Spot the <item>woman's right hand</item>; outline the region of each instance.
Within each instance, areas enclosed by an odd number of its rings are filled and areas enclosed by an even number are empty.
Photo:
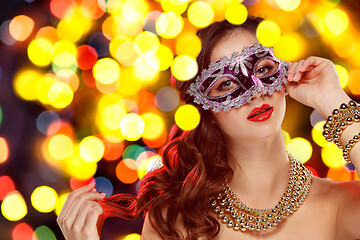
[[[104,199],[105,195],[100,193],[96,192],[94,184],[90,184],[77,189],[69,194],[59,215],[57,219],[57,222],[66,240],[100,240],[96,225],[98,218],[103,212],[102,207],[94,200],[100,200]]]

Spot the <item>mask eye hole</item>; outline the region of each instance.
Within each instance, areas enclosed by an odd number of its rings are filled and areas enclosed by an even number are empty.
[[[211,89],[208,94],[208,96],[220,96],[225,94],[231,91],[237,87],[238,87],[239,84],[238,81],[229,77],[223,77],[218,80]]]
[[[254,73],[256,77],[261,78],[266,77],[272,74],[278,70],[279,64],[279,63],[273,60],[269,59],[263,59],[259,61],[258,62],[255,67],[255,73]]]

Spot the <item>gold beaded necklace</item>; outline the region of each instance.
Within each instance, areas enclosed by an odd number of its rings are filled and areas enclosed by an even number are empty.
[[[239,199],[233,192],[227,181],[225,181],[224,188],[218,195],[219,196],[210,198],[211,203],[222,222],[230,228],[232,228],[236,231],[241,230],[241,231],[252,230],[267,230],[279,224],[288,216],[296,211],[305,200],[309,192],[313,176],[311,171],[289,153],[288,154],[290,164],[289,179],[288,184],[284,193],[278,204],[273,209],[257,209],[249,207]]]

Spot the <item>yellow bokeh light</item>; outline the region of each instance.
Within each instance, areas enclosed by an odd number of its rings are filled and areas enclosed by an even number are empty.
[[[135,96],[140,90],[144,81],[143,81],[139,79],[135,76],[134,70],[132,67],[128,67],[121,70],[121,76],[122,82],[121,80],[120,86],[117,92],[123,96]]]
[[[73,65],[77,66],[77,62],[76,57],[72,54],[67,52],[63,52],[58,54],[53,58],[53,63],[57,66],[63,68],[71,67]]]
[[[95,80],[103,84],[111,84],[115,82],[120,76],[120,64],[113,59],[109,58],[102,58],[96,62],[93,68],[93,73]]]
[[[28,56],[31,62],[38,66],[45,66],[49,65],[52,61],[52,55],[53,47],[50,41],[49,40],[40,38],[41,39],[34,39],[29,45],[27,50]]]
[[[344,88],[347,86],[349,79],[349,75],[348,70],[344,67],[340,65],[336,64],[335,66],[337,73],[339,77],[341,87]]]
[[[311,132],[313,141],[317,144],[322,147],[330,146],[332,143],[333,142],[328,142],[322,134],[323,130],[323,126],[325,123],[325,121],[319,121],[321,122],[317,122],[314,127],[313,127]]]
[[[67,198],[69,194],[70,193],[62,193],[64,194],[60,194],[60,195],[57,202],[55,210],[55,214],[58,216],[60,213],[63,206],[64,205]]]
[[[77,154],[73,154],[73,156],[66,161],[66,169],[69,174],[74,177],[80,180],[85,180],[90,178],[93,177],[96,172],[97,168],[97,163],[95,162],[91,162],[91,163],[84,161],[84,159],[80,157],[77,152]]]
[[[341,34],[332,39],[332,46],[334,50],[339,57],[345,58],[351,56],[355,51],[356,45],[356,41],[353,35],[349,33],[345,32]]]
[[[296,9],[299,5],[300,4],[300,0],[276,0],[276,4],[283,10],[286,11],[292,11]]]
[[[1,205],[1,212],[2,214],[7,220],[12,221],[17,221],[25,217],[28,211],[27,208],[25,201],[21,194],[18,192],[13,192],[5,197]]]
[[[78,89],[80,82],[78,75],[74,72],[68,69],[64,69],[57,72],[55,77],[60,81],[61,81],[69,85],[74,92]]]
[[[248,12],[246,7],[242,4],[238,2],[236,2],[231,4],[226,8],[225,12],[225,16],[226,20],[232,24],[237,25],[239,25],[245,22],[248,16]]]
[[[123,117],[127,114],[125,109],[121,106],[117,105],[111,105],[107,107],[106,107],[102,113],[102,120],[105,125],[107,128],[115,130],[120,129],[120,123]]]
[[[172,52],[171,49],[164,45],[160,44],[159,47],[158,51],[156,53],[160,61],[160,71],[163,71],[169,68],[170,67],[174,57]]]
[[[145,125],[145,129],[143,134],[142,136],[143,138],[152,140],[158,138],[162,133],[165,129],[165,125],[163,119],[158,115],[154,113],[150,112],[142,115]]]
[[[105,152],[105,147],[103,141],[98,138],[94,136],[89,136],[87,137],[86,137],[80,142],[79,147],[79,152],[80,156],[85,162],[92,163],[97,162],[101,160]]]
[[[284,130],[282,130],[284,140],[285,144],[286,148],[287,147],[291,140],[290,134],[286,131]]]
[[[71,88],[68,84],[61,82],[54,82],[50,87],[48,92],[48,96],[49,102],[53,107],[58,108],[64,108],[66,107],[72,102],[74,93],[73,92]]]
[[[180,128],[186,131],[191,130],[196,128],[200,122],[200,115],[198,109],[192,105],[188,104],[187,104],[180,106],[175,113],[175,122],[179,128]]]
[[[142,20],[146,14],[148,10],[148,7],[146,2],[142,0],[125,0],[127,1],[123,1],[123,2],[120,9],[121,9],[122,16],[128,20],[129,21],[134,22],[138,22]]]
[[[187,15],[190,22],[195,26],[201,28],[203,28],[207,26],[213,22],[214,18],[214,11],[211,5],[208,3],[204,1],[196,1],[191,4],[187,12]]]
[[[201,41],[197,35],[191,32],[184,32],[178,36],[176,40],[175,48],[176,50],[176,55],[187,55],[191,57],[196,58],[198,55],[201,49]]]
[[[109,0],[107,1],[106,2],[106,6],[104,6],[104,9],[111,14],[117,14],[121,9],[121,8],[123,1],[121,0]]]
[[[166,12],[173,12],[179,15],[180,15],[186,11],[188,5],[188,1],[172,0],[160,0],[161,6],[165,13]]]
[[[147,52],[154,52],[154,53],[158,50],[160,42],[159,41],[158,37],[154,34],[150,32],[146,31],[145,31],[137,35],[137,36],[134,40],[134,45],[135,51],[139,54],[141,54]]]
[[[41,103],[46,104],[50,104],[49,95],[49,90],[52,85],[57,82],[59,82],[56,78],[54,74],[48,73],[43,77],[39,79],[39,83],[36,85],[36,89],[35,91],[36,97]]]
[[[71,139],[67,136],[62,134],[58,134],[51,137],[48,143],[48,150],[50,155],[54,158],[58,160],[66,159],[67,158],[71,156],[73,152],[73,143]]]
[[[72,15],[70,15],[65,18],[60,20],[57,26],[57,34],[60,39],[67,40],[71,42],[76,42],[80,40],[82,36],[90,30],[92,25],[92,21],[91,19],[86,17],[81,10],[80,6],[79,8],[78,8],[74,11]]]
[[[292,139],[287,147],[288,152],[290,152],[295,158],[304,163],[308,161],[312,155],[313,148],[312,147],[310,143],[310,142],[303,138],[299,137]]]
[[[140,180],[141,179],[148,173],[148,172],[152,170],[154,166],[161,157],[158,155],[157,155],[141,160],[140,163],[136,163],[138,164],[137,169],[137,174]]]
[[[126,236],[123,240],[140,240],[141,236],[139,234],[135,233],[131,234],[130,234]]]
[[[55,209],[57,201],[58,201],[58,195],[54,189],[50,187],[46,186],[40,186],[35,189],[31,195],[31,202],[34,208],[40,212],[44,212],[45,213],[53,211]]]
[[[166,39],[170,39],[174,38],[182,31],[184,24],[182,17],[172,12],[165,12],[160,15],[156,21],[155,25],[156,27],[156,32],[162,37]]]
[[[134,36],[142,32],[143,31],[142,22],[143,21],[131,21],[123,17],[119,17],[121,18],[117,18],[116,26],[118,26],[115,34],[116,36],[116,37],[120,35],[122,36],[124,34],[132,36]]]
[[[355,95],[360,95],[360,69],[355,69],[351,71],[349,75],[349,80],[348,87],[351,93]]]
[[[325,15],[324,19],[326,25],[331,32],[335,34],[341,34],[348,26],[349,19],[348,18],[347,14],[343,11],[339,9],[335,9],[330,11]]]
[[[303,44],[299,36],[291,34],[288,34],[281,36],[280,39],[274,47],[274,52],[277,57],[285,61],[293,61],[300,58],[304,50],[303,49]]]
[[[135,113],[129,113],[122,119],[120,125],[120,129],[126,140],[131,141],[135,141],[139,139],[142,135],[143,134],[145,129],[145,125],[144,121],[141,116]]]
[[[138,56],[138,55],[135,49],[135,44],[131,41],[124,41],[126,42],[121,42],[116,48],[116,50],[112,54],[121,64],[126,66],[130,66],[134,65],[135,62]],[[115,43],[113,40],[110,44],[110,49],[112,49],[112,47]]]
[[[324,164],[330,168],[342,168],[346,163],[346,162],[343,158],[343,154],[341,149],[339,149],[334,143],[329,146],[322,148],[321,152],[321,156],[324,163]]]
[[[13,82],[13,86],[16,94],[21,98],[28,101],[32,101],[37,99],[36,94],[36,88],[40,81],[43,76],[42,74],[34,70],[20,70],[16,75]]]
[[[135,75],[140,79],[146,81],[154,79],[155,77],[158,73],[160,69],[160,61],[157,55],[152,52],[145,52],[139,56],[135,63],[134,68]]]
[[[264,21],[260,23],[258,27],[256,32],[257,38],[262,45],[270,47],[274,46],[280,39],[281,34],[281,30],[278,24],[272,21],[268,20],[264,20]]]
[[[197,63],[195,59],[189,56],[184,55],[180,55],[176,57],[175,58],[171,66],[171,71],[175,78],[181,81],[186,81],[191,79],[194,78],[198,71],[198,67]]]
[[[69,53],[75,56],[77,56],[77,52],[76,45],[70,42],[70,41],[65,40],[61,40],[55,43],[53,48],[52,55],[54,57],[59,54],[65,52]]]

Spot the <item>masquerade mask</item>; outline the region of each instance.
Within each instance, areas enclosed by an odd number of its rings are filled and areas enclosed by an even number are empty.
[[[260,92],[271,95],[277,90],[281,90],[281,84],[285,82],[288,68],[286,62],[280,60],[276,58],[271,48],[265,47],[256,42],[253,46],[244,48],[241,53],[237,52],[233,53],[230,58],[223,56],[220,60],[213,62],[197,76],[195,82],[191,84],[187,93],[194,97],[194,102],[202,106],[206,110],[211,108],[215,113],[222,109],[228,111],[232,108],[237,108],[249,102],[253,96]]]

